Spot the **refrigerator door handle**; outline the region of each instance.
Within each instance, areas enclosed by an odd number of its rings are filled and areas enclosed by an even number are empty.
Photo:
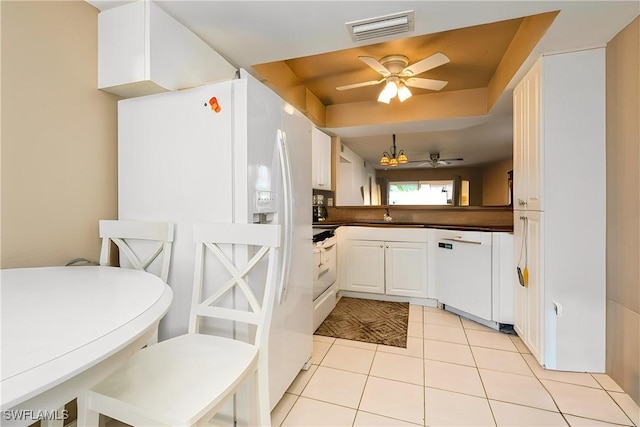
[[[292,224],[293,212],[293,198],[292,175],[289,152],[285,134],[282,130],[278,129],[277,134],[277,145],[279,154],[282,177],[283,194],[284,218],[282,222],[283,236],[283,255],[281,269],[281,275],[280,292],[278,298],[278,305],[282,304],[286,299],[291,257],[291,251],[293,235],[293,228]]]

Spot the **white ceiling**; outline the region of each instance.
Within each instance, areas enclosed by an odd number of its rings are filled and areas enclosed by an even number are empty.
[[[155,3],[199,36],[236,67],[251,70],[252,65],[346,49],[365,44],[352,41],[344,23],[409,10],[415,10],[415,30],[402,35],[370,40],[366,44],[378,43],[398,38],[427,34],[559,10],[559,15],[525,62],[488,116],[386,125],[325,129],[329,133],[340,136],[343,142],[372,164],[376,165],[382,150],[391,146],[391,134],[396,134],[398,148],[407,151],[411,159],[428,158],[428,152],[440,152],[442,157],[464,157],[465,161],[457,164],[469,166],[510,157],[512,144],[511,93],[514,86],[540,55],[605,45],[623,28],[640,14],[640,2],[636,0],[621,1],[367,1],[205,1],[162,0]],[[86,0],[102,10],[124,3],[110,0]]]

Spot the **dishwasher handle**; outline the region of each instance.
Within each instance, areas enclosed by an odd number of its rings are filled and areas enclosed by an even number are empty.
[[[457,237],[453,238],[441,238],[440,240],[456,242],[460,243],[473,244],[481,245],[483,243],[482,242],[470,240],[467,240]]]

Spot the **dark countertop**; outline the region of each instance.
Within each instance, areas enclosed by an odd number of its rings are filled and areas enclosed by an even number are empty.
[[[449,224],[437,224],[406,222],[400,222],[394,221],[390,222],[376,221],[334,221],[328,220],[326,221],[313,222],[313,226],[316,227],[329,228],[341,226],[362,226],[377,227],[392,228],[396,227],[407,228],[432,228],[453,230],[468,231],[508,232],[513,232],[513,227],[505,225],[471,225]]]

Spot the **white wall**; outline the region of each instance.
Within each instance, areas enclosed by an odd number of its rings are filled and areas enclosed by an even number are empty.
[[[338,178],[336,184],[336,206],[358,206],[372,204],[369,195],[369,182],[372,182],[375,189],[376,172],[374,168],[365,163],[363,159],[343,144],[340,154],[340,160],[338,164]],[[377,204],[376,195],[376,191],[374,191],[374,204]],[[364,187],[364,200],[360,188]]]

